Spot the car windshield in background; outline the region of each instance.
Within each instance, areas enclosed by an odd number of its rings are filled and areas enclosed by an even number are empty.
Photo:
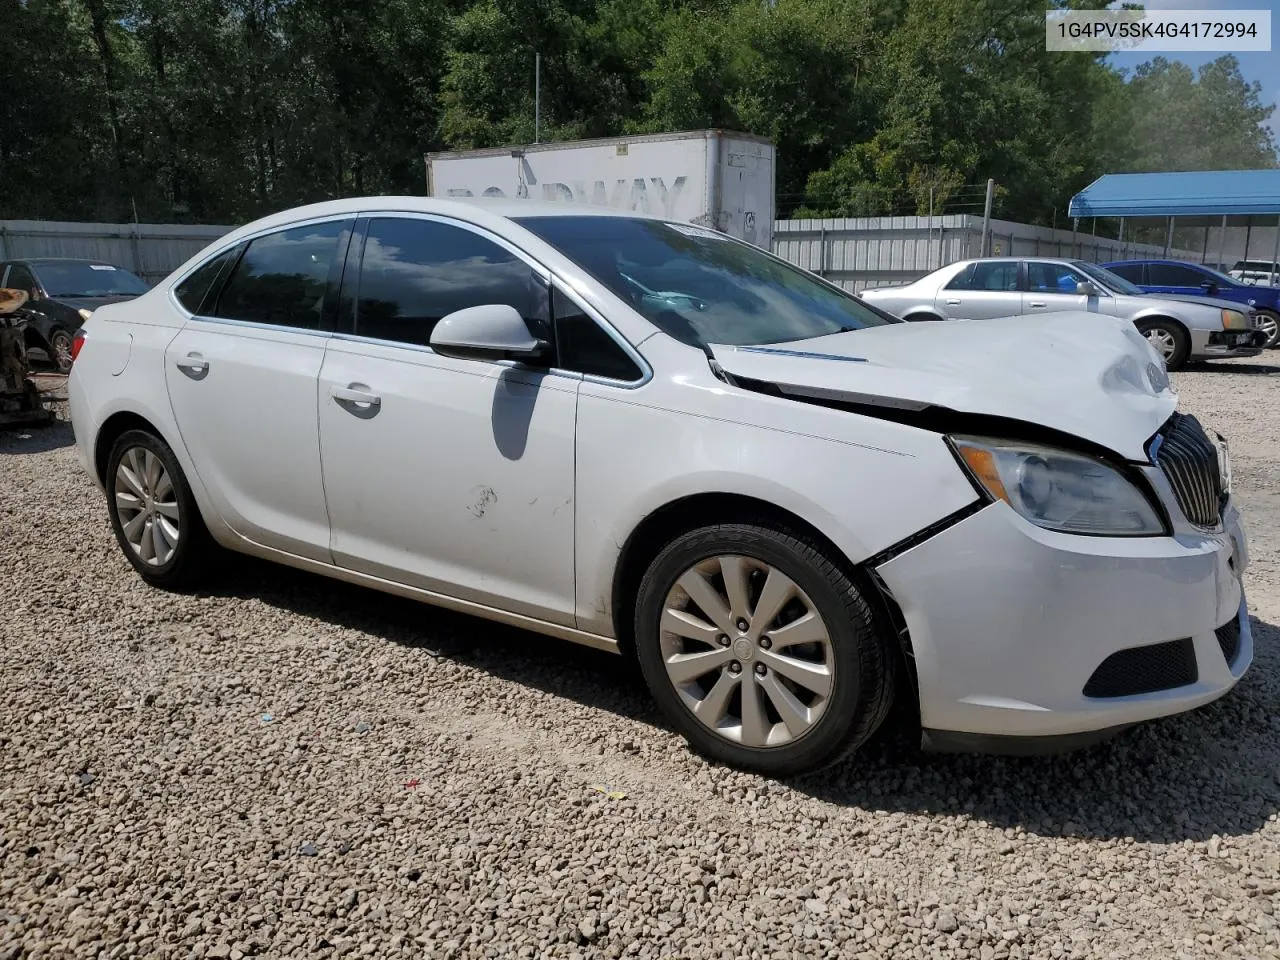
[[[599,216],[517,217],[517,222],[568,256],[663,331],[688,345],[759,345],[812,338],[895,322],[829,284],[760,250],[696,226],[625,217]]]
[[[142,280],[128,271],[111,265],[82,263],[42,263],[35,265],[42,284],[50,297],[101,297],[127,295],[140,295],[147,292],[148,287]]]
[[[1111,271],[1096,265],[1080,261],[1073,261],[1072,265],[1114,292],[1129,295],[1144,295],[1144,291],[1136,285]]]

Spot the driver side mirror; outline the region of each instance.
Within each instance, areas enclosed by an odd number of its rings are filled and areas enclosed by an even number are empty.
[[[549,360],[552,352],[550,344],[533,336],[521,315],[515,308],[505,304],[486,304],[454,311],[437,322],[430,335],[429,344],[437,353],[454,358],[488,360],[515,360],[536,363]]]
[[[1204,290],[1206,294],[1213,294],[1219,290],[1217,283],[1212,280],[1205,280],[1199,286]]]
[[[1077,295],[1082,295],[1088,297],[1095,297],[1099,295],[1099,291],[1095,284],[1087,281],[1083,281],[1076,284],[1076,291]]]

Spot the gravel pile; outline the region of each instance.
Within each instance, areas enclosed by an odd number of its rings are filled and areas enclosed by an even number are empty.
[[[176,597],[146,588],[117,553],[102,500],[76,462],[68,426],[0,436],[0,960],[22,957],[771,957],[1280,957],[1280,883],[1280,631],[1280,377],[1262,359],[1175,375],[1185,406],[1233,438],[1237,482],[1254,538],[1250,596],[1259,648],[1254,670],[1229,697],[1191,716],[1154,723],[1085,753],[1041,760],[924,756],[893,734],[828,774],[783,784],[705,764],[663,725],[619,658],[246,560],[208,595]]]

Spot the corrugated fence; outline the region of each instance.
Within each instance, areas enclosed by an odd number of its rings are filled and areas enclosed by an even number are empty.
[[[21,258],[60,257],[101,260],[130,270],[149,283],[158,281],[214,240],[233,229],[225,226],[93,223],[8,220],[0,222],[0,260]]]
[[[977,255],[981,245],[982,218],[964,215],[938,217],[902,217],[776,221],[774,231],[773,252],[850,290],[907,283],[945,264]],[[209,243],[235,228],[228,226],[84,223],[10,220],[0,222],[0,259],[47,256],[100,259],[129,269],[154,284]],[[1073,242],[1072,232],[1000,220],[992,220],[992,255],[1074,257],[1096,262],[1133,257],[1163,256],[1163,247],[1079,234]],[[1174,250],[1172,256],[1199,261],[1199,251]]]

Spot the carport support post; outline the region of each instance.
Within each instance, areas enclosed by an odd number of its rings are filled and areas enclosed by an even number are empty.
[[[1078,243],[1078,217],[1073,218],[1072,241],[1072,258],[1078,258],[1079,254]]]
[[[1216,266],[1220,271],[1224,265],[1226,236],[1227,222],[1227,215],[1223,214],[1222,218],[1218,260]]]
[[[1252,216],[1251,215],[1247,217],[1246,224],[1246,240],[1243,258],[1246,262],[1249,258],[1249,251],[1251,238],[1252,220]]]
[[[1119,259],[1126,259],[1126,249],[1124,244],[1125,218],[1121,217],[1119,221],[1118,241],[1119,249]]]
[[[1174,226],[1174,217],[1170,216],[1168,219],[1165,245],[1164,250],[1164,257],[1168,259],[1172,247]]]
[[[1276,279],[1276,264],[1280,259],[1280,216],[1277,219],[1277,230],[1272,262],[1270,266],[1268,282],[1274,286]]]
[[[1207,263],[1208,250],[1210,233],[1210,226],[1206,223],[1204,227],[1204,236],[1202,246],[1202,264]]]

